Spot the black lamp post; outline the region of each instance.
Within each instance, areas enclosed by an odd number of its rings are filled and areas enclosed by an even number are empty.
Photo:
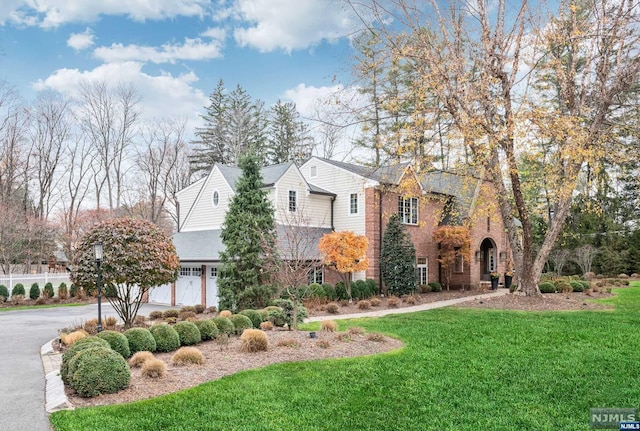
[[[100,332],[102,331],[101,308],[101,263],[103,259],[103,248],[102,243],[99,242],[94,244],[94,255],[96,263],[97,269],[97,284],[98,314],[98,318],[97,331]]]

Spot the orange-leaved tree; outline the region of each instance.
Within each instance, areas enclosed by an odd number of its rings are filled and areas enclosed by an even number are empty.
[[[365,270],[368,266],[368,259],[366,255],[368,244],[368,239],[364,236],[358,235],[351,231],[345,231],[337,232],[335,231],[330,234],[326,234],[321,238],[318,246],[322,255],[322,259],[324,264],[335,269],[341,276],[350,299],[351,299],[350,273]]]
[[[471,248],[470,232],[468,228],[463,226],[441,226],[433,232],[433,240],[440,245],[440,255],[438,260],[444,269],[447,291],[449,289],[452,267],[456,262],[456,260],[461,259],[465,262],[469,263]]]

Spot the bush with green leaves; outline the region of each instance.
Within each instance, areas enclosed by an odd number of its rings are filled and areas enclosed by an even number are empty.
[[[220,316],[215,316],[211,320],[216,326],[221,334],[233,335],[234,331],[234,326],[232,322],[228,318]]]
[[[285,322],[290,328],[293,324],[293,301],[289,300],[280,300],[276,302],[276,306],[281,307],[284,317]],[[297,303],[297,323],[302,323],[303,321],[308,315],[307,309],[301,303]]]
[[[427,284],[431,287],[431,291],[434,292],[440,292],[442,289],[442,285],[438,282],[431,282]]]
[[[179,335],[173,327],[167,324],[158,324],[150,327],[149,329],[153,336],[156,342],[156,351],[161,352],[169,352],[178,349],[180,346],[180,340]]]
[[[76,354],[77,354],[83,350],[95,347],[105,347],[110,348],[109,344],[106,340],[96,337],[86,337],[78,340],[70,346],[62,355],[60,371],[60,376],[65,384],[69,384],[70,380],[69,377],[69,364]]]
[[[369,278],[365,280],[366,285],[368,294],[368,298],[372,297],[378,294],[379,289],[376,280],[372,279],[373,278]]]
[[[263,321],[262,315],[257,311],[252,309],[247,309],[237,313],[246,316],[250,319],[254,328],[260,328],[260,325]]]
[[[562,279],[561,280],[557,280],[554,284],[557,292],[565,293],[569,293],[573,291],[573,289],[569,281]]]
[[[129,343],[127,337],[121,333],[116,331],[110,330],[105,330],[98,333],[97,337],[101,338],[107,341],[112,349],[118,353],[126,359],[130,357],[131,353]]]
[[[234,329],[234,334],[239,335],[246,329],[250,329],[254,327],[252,321],[247,316],[239,314],[234,314],[228,318],[233,323]]]
[[[353,300],[358,300],[368,298],[368,290],[366,284],[364,280],[356,280],[351,284],[352,296]]]
[[[217,338],[219,333],[217,326],[210,320],[196,320],[194,323],[200,331],[202,341],[205,341]]]
[[[24,285],[20,283],[18,283],[14,285],[11,292],[11,296],[19,295],[23,295],[24,297],[25,293],[26,295]]]
[[[44,287],[43,290],[43,296],[47,298],[52,298],[56,295],[55,294],[53,286],[51,282],[47,282]]]
[[[130,382],[131,376],[130,368],[124,358],[112,349],[103,347],[96,347],[80,351],[74,358],[74,371],[70,378],[70,384],[81,397],[92,397],[104,394],[114,393],[128,387]]]
[[[538,285],[538,287],[541,293],[556,293],[556,286],[551,282],[543,282]]]
[[[325,292],[323,286],[317,283],[311,283],[308,287],[308,297],[311,298],[321,299],[325,299]]]
[[[281,327],[286,324],[286,317],[284,311],[282,307],[274,306],[269,306],[264,308],[267,313],[267,320],[273,323],[274,326]]]
[[[30,299],[35,300],[39,298],[40,296],[40,289],[38,283],[33,283],[31,286],[29,293],[29,295]]]
[[[69,293],[70,297],[74,298],[78,296],[78,293],[79,289],[77,285],[73,283],[72,283],[69,288]]]
[[[187,321],[183,321],[178,323],[173,326],[174,330],[178,333],[181,346],[187,346],[196,344],[202,341],[201,333],[198,328],[194,323]]]
[[[323,283],[322,286],[324,290],[326,299],[330,301],[334,301],[337,300],[337,295],[335,287],[328,283]]]
[[[569,282],[573,292],[581,292],[584,290],[584,286],[582,282],[577,280],[573,280]]]
[[[58,287],[58,295],[60,299],[67,299],[69,295],[68,289],[66,283],[62,282]]]
[[[0,285],[0,297],[5,301],[9,298],[9,294],[8,289],[5,285]]]
[[[336,299],[341,300],[348,300],[350,299],[344,282],[341,281],[335,284],[336,298]]]
[[[133,354],[143,351],[156,352],[156,342],[154,337],[148,329],[136,327],[137,328],[131,328],[125,331],[124,334],[128,341],[130,349],[130,353]]]

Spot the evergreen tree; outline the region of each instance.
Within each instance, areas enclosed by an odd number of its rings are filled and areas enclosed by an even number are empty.
[[[264,260],[264,250],[275,242],[275,232],[274,209],[263,187],[263,180],[260,170],[260,158],[253,154],[249,154],[240,159],[241,176],[236,184],[236,194],[232,199],[223,226],[221,236],[225,249],[220,256],[222,266],[218,280],[220,308],[234,310],[252,305],[256,300],[255,295],[264,281],[260,275]]]
[[[416,253],[413,243],[400,222],[398,214],[393,214],[390,218],[383,236],[381,255],[381,268],[382,278],[388,293],[398,295],[409,294],[416,290]]]
[[[310,157],[313,149],[313,140],[308,131],[308,127],[301,119],[294,102],[284,103],[279,100],[270,110],[270,119],[269,134],[266,154],[268,163],[273,164],[286,163],[284,162],[293,161],[300,164]]]

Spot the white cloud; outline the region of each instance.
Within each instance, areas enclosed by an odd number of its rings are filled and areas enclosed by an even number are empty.
[[[0,11],[0,24],[8,20],[24,25],[38,25],[45,28],[56,27],[65,23],[94,21],[102,15],[123,15],[135,21],[158,20],[180,16],[204,16],[211,4],[211,0],[37,0],[2,0],[2,7]]]
[[[243,20],[252,23],[250,27],[239,28],[234,31],[234,37],[241,46],[249,46],[257,49],[262,52],[267,52],[282,49],[288,52],[297,49],[303,49],[317,44],[324,40],[335,40],[348,34],[353,28],[352,16],[342,7],[342,2],[334,0],[237,0],[237,15]]]
[[[216,34],[223,37],[206,42],[199,38],[185,38],[185,42],[181,45],[173,44],[165,44],[160,47],[156,47],[136,45],[113,44],[109,47],[99,47],[94,50],[94,56],[99,59],[107,63],[129,61],[137,61],[158,63],[173,63],[180,60],[204,60],[222,57],[222,50],[224,43],[224,32]],[[213,29],[208,32],[214,34]]]
[[[138,62],[107,63],[92,70],[82,71],[75,69],[59,69],[45,79],[37,81],[33,86],[36,90],[53,89],[71,96],[77,96],[80,83],[88,81],[105,81],[114,85],[121,84],[132,85],[140,94],[144,117],[149,119],[166,117],[187,118],[187,125],[191,130],[200,125],[201,120],[197,115],[207,103],[208,97],[192,85],[199,79],[192,71],[175,77],[167,72],[157,76],[148,75],[142,71],[143,64]]]
[[[88,48],[94,44],[94,34],[90,28],[86,28],[85,32],[79,33],[72,33],[67,41],[67,45],[78,51]]]

